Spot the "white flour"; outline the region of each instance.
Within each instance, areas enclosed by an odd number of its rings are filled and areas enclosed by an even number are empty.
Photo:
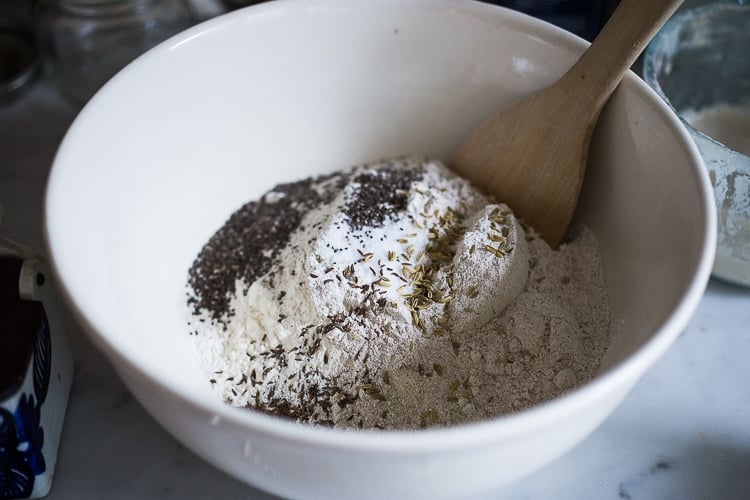
[[[255,280],[235,279],[226,313],[199,308],[191,323],[200,357],[215,389],[232,405],[247,406],[309,422],[348,427],[401,429],[462,423],[504,414],[553,398],[592,378],[609,343],[609,312],[596,243],[591,233],[582,227],[574,240],[554,252],[530,230],[523,231],[506,206],[490,204],[483,195],[436,163],[402,159],[353,170],[346,174],[347,188],[336,177],[311,184],[316,194],[336,192],[311,209],[301,209],[302,217],[279,252],[274,253],[272,244],[265,253],[275,264]],[[209,272],[210,251],[232,239],[215,238],[195,263],[196,274]],[[282,190],[267,194],[262,201],[268,208],[290,196]],[[199,297],[204,290],[194,282],[191,294]]]

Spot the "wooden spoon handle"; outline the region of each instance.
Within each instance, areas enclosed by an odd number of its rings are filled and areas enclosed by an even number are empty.
[[[568,72],[562,78],[577,89],[576,95],[585,99],[594,115],[601,109],[618,85],[624,74],[632,65],[652,38],[681,4],[683,0],[621,0],[618,6],[591,46]]]

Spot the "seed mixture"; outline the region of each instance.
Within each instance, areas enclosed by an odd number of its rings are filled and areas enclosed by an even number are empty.
[[[469,422],[509,413],[553,398],[592,378],[609,343],[609,311],[595,239],[584,227],[554,252],[529,227],[524,228],[506,205],[495,203],[435,160],[400,158],[355,167],[335,174],[282,184],[236,211],[202,249],[188,273],[189,324],[210,385],[229,403],[308,423],[350,428],[412,429]]]

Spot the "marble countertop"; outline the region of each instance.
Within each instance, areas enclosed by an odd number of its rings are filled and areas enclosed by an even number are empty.
[[[532,476],[484,497],[508,499],[633,499],[750,499],[750,290],[712,281],[692,321],[669,352],[648,372],[622,404],[591,436],[562,458]],[[107,361],[97,352],[68,315],[66,326],[77,364],[50,500],[104,498],[112,500],[139,498],[168,499],[259,499],[271,496],[236,481],[206,463],[178,443],[149,416],[120,381]],[[5,208],[0,234],[42,249],[41,222],[44,186],[54,152],[78,110],[62,100],[47,81],[39,79],[11,102],[0,102],[0,204]]]

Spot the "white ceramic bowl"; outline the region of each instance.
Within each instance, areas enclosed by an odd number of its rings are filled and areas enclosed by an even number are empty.
[[[237,11],[186,31],[141,57],[110,81],[81,112],[59,148],[47,189],[46,226],[49,249],[68,301],[94,342],[112,362],[132,392],[167,430],[205,459],[235,477],[281,495],[295,497],[458,497],[484,491],[528,474],[555,459],[590,433],[620,402],[632,386],[677,337],[697,305],[709,275],[714,252],[715,230],[712,194],[699,155],[682,126],[664,103],[633,74],[627,76],[600,119],[577,218],[590,226],[600,241],[612,309],[613,344],[600,377],[563,398],[515,415],[473,425],[415,432],[348,432],[305,426],[224,405],[213,392],[199,369],[184,320],[186,271],[202,245],[233,210],[278,183],[390,155],[417,153],[446,158],[467,133],[493,110],[556,79],[586,47],[583,41],[548,24],[497,7],[465,1],[433,0],[288,0]]]

